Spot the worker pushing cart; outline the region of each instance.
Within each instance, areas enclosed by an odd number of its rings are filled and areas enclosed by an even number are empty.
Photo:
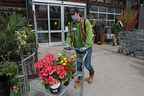
[[[89,21],[90,20],[85,19],[81,14],[78,9],[74,9],[76,10],[71,10],[71,12],[68,17],[69,19],[68,26],[69,24],[69,30],[67,38],[66,46],[69,47],[73,47],[75,49],[77,56],[77,69],[78,77],[76,81],[76,87],[76,88],[80,88],[81,90],[81,94],[77,96],[82,96],[83,85],[84,77],[84,65],[89,72],[89,76],[85,79],[88,83],[92,83],[94,75],[94,70],[91,64],[92,48],[93,44],[94,36],[92,28],[92,26]],[[74,25],[76,25],[76,30],[73,30]],[[81,85],[81,87],[77,87],[79,85]]]
[[[83,96],[84,84],[83,85],[84,81],[84,63],[88,54],[87,52],[85,53],[86,52],[82,52],[82,50],[78,48],[64,48],[66,53],[69,54],[72,52],[76,51],[80,51],[79,52],[77,55],[77,59],[76,63],[75,61],[76,65],[78,65],[78,63],[81,63],[80,68],[81,66],[81,70],[76,70],[75,74],[74,73],[74,78],[71,80],[67,86],[62,86],[60,92],[56,94],[51,93],[50,91],[46,90],[43,84],[42,84],[40,79],[39,78],[35,79],[30,82],[30,96]],[[74,68],[77,69],[78,66],[77,66]]]
[[[66,44],[67,47],[72,47],[78,49],[76,50],[75,50],[77,54],[77,55],[81,57],[80,53],[81,54],[86,54],[87,52],[87,55],[84,62],[84,65],[89,72],[89,76],[86,79],[86,80],[88,83],[92,83],[94,75],[94,70],[91,63],[92,50],[93,44],[94,36],[91,23],[90,24],[89,20],[83,18],[83,17],[79,11],[79,10],[76,9],[74,10],[70,13],[69,18],[72,18],[69,21],[68,26],[69,24],[69,30],[66,42],[67,46]],[[82,66],[81,62],[78,61],[77,64],[77,70],[80,71],[82,70],[81,64]],[[73,30],[74,25],[76,25],[76,30]]]
[[[75,50],[77,55],[76,70],[76,74],[74,75],[74,79],[72,79],[68,86],[63,86],[65,87],[60,89],[62,89],[60,93],[56,94],[55,95],[49,92],[46,92],[44,88],[40,88],[41,85],[37,86],[35,86],[39,84],[39,80],[31,82],[31,87],[34,91],[35,90],[39,91],[45,94],[43,95],[31,95],[34,96],[83,96],[83,90],[84,88],[83,83],[85,79],[88,83],[92,83],[94,75],[94,70],[91,64],[92,49],[94,36],[92,28],[92,26],[89,21],[89,20],[83,18],[79,11],[76,9],[72,12],[70,13],[68,18],[70,18],[70,19],[68,23],[68,34],[66,42],[66,46],[63,48],[66,49],[68,51]],[[85,66],[87,70],[88,68],[89,74],[90,75],[86,78],[84,78],[84,68]],[[71,95],[67,92],[73,87],[71,86],[75,87],[74,89],[75,91],[73,95]],[[76,30],[73,30],[73,25],[76,25]],[[72,93],[71,91],[70,93]],[[76,24],[73,24],[74,23]]]

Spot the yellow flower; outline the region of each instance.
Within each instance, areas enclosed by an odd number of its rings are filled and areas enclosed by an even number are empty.
[[[66,63],[69,61],[65,60],[65,64]]]
[[[64,61],[62,60],[60,61],[61,65]]]
[[[67,65],[67,63],[63,63],[63,65]]]
[[[67,60],[67,58],[62,58],[65,60]]]

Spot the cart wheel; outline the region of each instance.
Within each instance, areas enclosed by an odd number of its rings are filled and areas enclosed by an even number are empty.
[[[120,47],[117,52],[120,53],[122,53],[122,49]]]
[[[136,57],[135,53],[134,52],[132,53],[131,54],[132,57]]]
[[[127,49],[123,49],[123,54],[128,55],[129,55],[129,50]]]

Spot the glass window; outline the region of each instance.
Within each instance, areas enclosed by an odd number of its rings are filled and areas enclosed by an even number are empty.
[[[97,0],[97,2],[104,2],[104,0]]]
[[[84,8],[78,8],[79,11],[84,18]]]
[[[105,3],[112,3],[112,0],[105,0]]]
[[[114,14],[108,14],[108,19],[114,19]]]
[[[115,8],[108,8],[108,12],[110,13],[114,13],[115,12]]]
[[[107,26],[107,21],[106,20],[103,22],[105,26],[106,24]]]
[[[94,15],[94,19],[98,19],[98,13],[97,13],[95,14]]]
[[[35,7],[36,13],[35,11],[36,16],[37,28],[37,30],[48,30],[48,12],[47,14],[48,10],[47,12],[47,6],[45,5],[36,5]]]
[[[108,26],[112,26],[114,23],[114,21],[108,21]]]
[[[41,43],[48,43],[49,41],[49,34],[47,33],[37,33],[38,35],[38,42]]]
[[[62,39],[62,33],[60,32],[58,33],[51,33],[51,42],[60,42]]]
[[[50,6],[50,29],[53,30],[61,30],[61,10],[60,6]]]
[[[98,7],[94,5],[90,5],[92,6],[89,6],[89,11],[98,11]]]
[[[121,9],[116,9],[116,13],[120,14],[121,13]]]
[[[106,14],[99,14],[99,19],[101,19],[105,20],[106,18]]]
[[[105,7],[99,7],[99,12],[106,12],[107,10],[107,8]]]
[[[98,13],[90,13],[89,15],[88,13],[88,17],[87,15],[88,19],[98,19]]]

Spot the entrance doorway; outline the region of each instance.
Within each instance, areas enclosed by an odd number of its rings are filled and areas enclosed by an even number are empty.
[[[86,16],[86,4],[82,3],[64,2],[60,1],[38,0],[33,0],[33,6],[34,18],[35,30],[37,34],[38,42],[41,44],[56,45],[60,45],[64,43],[66,36],[66,35],[68,31],[67,29],[68,29],[66,24],[67,20],[67,13],[72,10],[76,8],[80,10],[81,11],[85,18]]]

